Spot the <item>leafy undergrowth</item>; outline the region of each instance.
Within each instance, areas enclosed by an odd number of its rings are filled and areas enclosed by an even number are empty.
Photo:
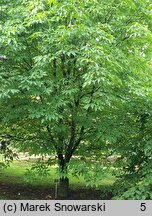
[[[54,166],[50,167],[49,175],[44,178],[43,179],[39,178],[32,179],[32,181],[25,181],[25,174],[27,170],[33,164],[33,160],[25,160],[23,161],[16,161],[11,164],[11,166],[4,170],[0,172],[0,199],[17,199],[15,200],[20,199],[24,200],[28,199],[32,200],[36,199],[43,200],[51,199],[55,199],[55,195],[54,193],[55,189],[55,185],[54,181],[58,178],[58,175]],[[105,179],[103,179],[101,183],[100,188],[90,188],[85,186],[85,182],[83,178],[84,177],[77,178],[70,175],[70,188],[69,195],[68,199],[111,199],[112,194],[110,193],[104,193],[105,189],[106,188],[111,187],[114,181],[113,177],[109,175],[110,176]]]

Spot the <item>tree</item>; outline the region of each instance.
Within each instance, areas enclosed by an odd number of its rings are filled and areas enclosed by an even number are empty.
[[[0,22],[0,28],[1,38],[0,43],[2,56],[6,56],[6,61],[0,61],[0,103],[1,111],[0,118],[2,127],[9,127],[12,138],[17,146],[21,149],[27,148],[33,153],[56,154],[61,173],[60,184],[61,191],[60,196],[67,196],[68,180],[66,175],[68,166],[73,155],[77,153],[80,155],[90,153],[85,150],[92,147],[92,151],[100,151],[104,148],[109,149],[106,144],[106,141],[117,143],[118,138],[122,136],[116,126],[120,126],[122,116],[126,115],[126,108],[135,93],[144,91],[143,84],[149,76],[150,45],[151,35],[149,18],[151,15],[149,1],[118,1],[78,1],[74,0],[70,1],[54,0],[27,0],[9,1],[1,1],[1,10],[2,14]]]

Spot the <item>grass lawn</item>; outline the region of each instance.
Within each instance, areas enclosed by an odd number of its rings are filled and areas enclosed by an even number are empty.
[[[26,181],[25,174],[29,168],[30,168],[34,161],[34,159],[30,159],[26,160],[22,160],[14,161],[11,165],[11,166],[4,170],[0,170],[0,199],[54,199],[55,184],[54,182],[58,177],[55,166],[50,167],[49,171],[49,175],[42,178],[36,177],[35,177],[29,180],[31,181]],[[100,183],[100,187],[95,189],[96,188],[89,188],[85,186],[85,182],[83,177],[78,178],[74,177],[71,175],[69,175],[70,181],[70,192],[69,199],[101,199],[101,193],[100,189],[102,190],[103,187],[107,187],[112,185],[114,183],[115,179],[112,175],[108,174]]]

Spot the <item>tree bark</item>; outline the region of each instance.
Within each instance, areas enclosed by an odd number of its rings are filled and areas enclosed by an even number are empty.
[[[75,124],[73,120],[71,130],[71,136],[69,144],[66,150],[65,157],[63,154],[63,150],[59,148],[57,148],[58,161],[60,169],[61,176],[56,186],[56,199],[67,199],[69,194],[69,180],[67,176],[67,168],[71,158],[75,150],[76,150],[82,139],[82,137],[84,133],[84,127],[82,126],[80,130],[80,134],[78,139],[75,142]]]
[[[59,180],[57,192],[57,199],[67,199],[69,194],[69,178],[67,177],[61,177]]]
[[[68,198],[69,190],[69,178],[67,176],[67,164],[69,163],[65,162],[64,156],[63,158],[63,154],[59,153],[58,156],[60,170],[60,174],[61,174],[56,186],[57,186],[56,189],[55,195],[56,195],[55,199],[66,199]]]

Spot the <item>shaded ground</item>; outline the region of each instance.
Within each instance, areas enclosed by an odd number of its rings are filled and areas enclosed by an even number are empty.
[[[0,169],[0,200],[7,200],[5,199],[14,200],[48,200],[55,199],[55,180],[59,178],[59,177],[56,171],[56,167],[54,166],[49,167],[49,172],[47,176],[40,178],[32,174],[32,178],[29,176],[25,175],[27,172],[27,170],[30,170],[32,165],[36,163],[36,159],[28,159],[24,160],[19,160],[13,161],[7,169]],[[89,188],[85,186],[85,180],[81,175],[79,178],[75,177],[71,174],[69,174],[70,184],[71,186],[69,191],[69,195],[68,199],[74,200],[78,199],[79,200],[97,200],[101,199],[103,200],[107,200],[111,199],[112,195],[110,191],[112,186],[116,179],[112,175],[111,173],[107,173],[107,175],[104,175],[102,181],[98,182],[99,184],[98,189]]]
[[[33,186],[21,185],[15,185],[12,183],[13,184],[2,182],[0,184],[0,199],[20,200],[46,200],[55,199],[55,195],[54,193],[55,189],[54,188],[44,187]],[[80,200],[84,199],[93,200],[105,199],[109,199],[112,197],[102,197],[102,192],[99,190],[84,188],[85,189],[80,188],[82,189],[73,189],[75,190],[70,189],[69,193],[69,197],[68,199],[72,200],[76,200],[76,199]]]

